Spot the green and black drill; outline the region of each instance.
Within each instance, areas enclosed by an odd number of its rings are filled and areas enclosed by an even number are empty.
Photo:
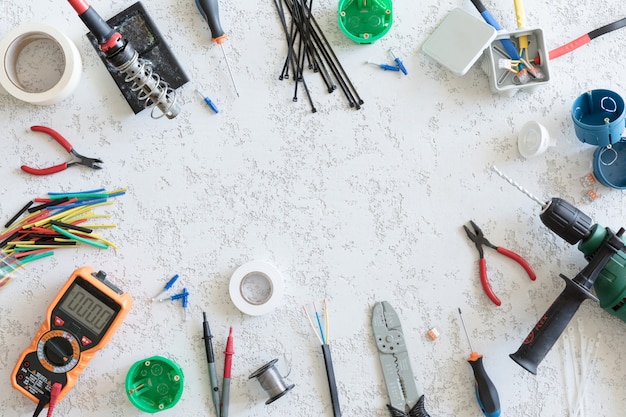
[[[565,288],[533,328],[517,351],[509,356],[517,363],[529,372],[536,374],[538,366],[558,339],[583,302],[588,299],[598,302],[604,310],[626,322],[626,262],[625,241],[622,236],[625,230],[621,227],[616,234],[610,229],[594,223],[591,218],[570,203],[560,198],[554,198],[544,203],[522,187],[493,167],[495,172],[541,205],[540,219],[547,227],[571,245],[578,244],[578,249],[583,253],[588,264],[572,279],[560,274],[566,284]]]

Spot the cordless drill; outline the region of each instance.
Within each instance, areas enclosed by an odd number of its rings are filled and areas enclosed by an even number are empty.
[[[543,204],[540,218],[547,227],[571,245],[578,243],[578,249],[583,253],[588,263],[572,280],[560,273],[566,284],[565,288],[533,328],[518,350],[509,356],[516,362],[531,373],[536,374],[537,367],[565,329],[583,301],[590,299],[598,302],[604,310],[626,322],[626,254],[624,250],[623,227],[616,233],[598,224],[593,224],[591,218],[570,203],[560,198],[554,198]],[[597,297],[590,293],[592,286]]]

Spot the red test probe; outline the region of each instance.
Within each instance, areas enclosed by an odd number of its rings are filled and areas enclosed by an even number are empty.
[[[228,417],[229,409],[230,385],[231,377],[232,361],[232,357],[234,354],[233,342],[233,338],[232,334],[233,330],[230,326],[229,335],[227,341],[226,347],[224,352],[225,356],[224,363],[224,372],[222,388],[222,394],[220,410],[220,417]]]

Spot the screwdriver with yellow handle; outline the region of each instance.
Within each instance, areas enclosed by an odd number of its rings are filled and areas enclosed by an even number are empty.
[[[202,16],[209,26],[211,32],[212,40],[213,41],[220,45],[234,89],[239,98],[239,94],[234,79],[229,62],[224,49],[223,44],[227,36],[222,29],[219,16],[219,8],[217,0],[196,0],[196,4]]]
[[[495,386],[484,369],[483,362],[483,355],[473,351],[470,340],[463,318],[460,307],[458,310],[465,333],[470,347],[471,353],[467,360],[473,369],[475,384],[475,392],[478,403],[484,415],[488,417],[499,417],[501,412],[500,405],[499,396]]]

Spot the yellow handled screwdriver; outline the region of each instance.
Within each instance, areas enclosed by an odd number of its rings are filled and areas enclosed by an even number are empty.
[[[222,29],[219,17],[219,8],[217,0],[196,0],[196,4],[202,16],[209,26],[213,41],[220,45],[234,89],[239,98],[239,95],[229,63],[228,59],[224,50],[223,43],[227,37]]]

